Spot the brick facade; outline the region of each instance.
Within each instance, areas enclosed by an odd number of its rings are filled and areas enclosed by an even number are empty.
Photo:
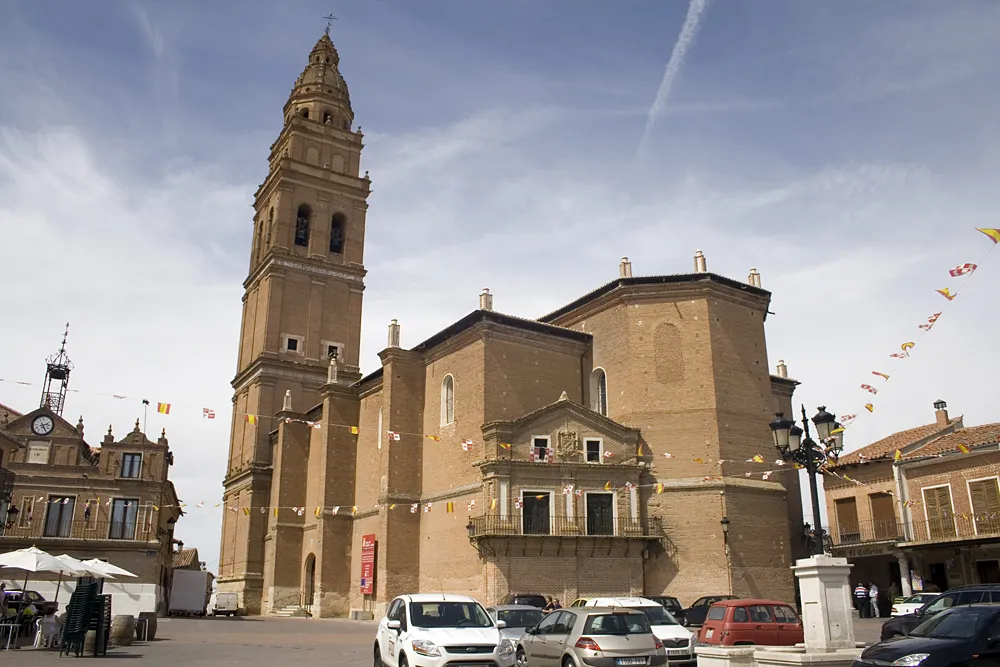
[[[234,400],[235,408],[218,589],[237,591],[250,614],[299,603],[324,616],[379,612],[397,594],[420,591],[466,592],[493,603],[510,591],[537,592],[570,600],[580,595],[673,594],[688,602],[703,594],[731,593],[794,599],[790,560],[800,550],[801,506],[794,473],[760,479],[760,466],[744,463],[758,453],[774,459],[768,424],[774,411],[789,411],[795,381],[769,375],[763,323],[771,295],[763,289],[707,273],[617,280],[536,321],[494,313],[490,302],[409,351],[393,343],[380,353],[383,368],[361,379],[358,373],[366,177],[358,178],[362,134],[350,131],[352,116],[332,44],[323,37],[285,107],[286,125],[272,149],[272,170],[257,196],[254,244],[246,295]],[[295,217],[300,203],[327,212],[349,204],[346,255],[326,252],[329,237],[295,247]],[[360,592],[361,538],[372,533],[378,538],[374,594]],[[334,368],[323,358],[324,340],[346,345]],[[532,460],[532,444],[547,437],[554,460]],[[327,154],[341,151],[350,157],[318,171]],[[334,109],[348,125],[320,120],[324,108]],[[598,459],[587,461],[587,440],[600,441]],[[272,204],[275,209],[273,242],[266,241]],[[312,91],[303,81],[326,81],[331,87]],[[294,355],[284,348],[289,336],[298,336]],[[722,517],[730,518],[729,538],[723,536]]]

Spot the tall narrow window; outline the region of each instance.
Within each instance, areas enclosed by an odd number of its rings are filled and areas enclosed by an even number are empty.
[[[344,237],[346,218],[343,214],[338,212],[332,216],[331,225],[329,249],[331,253],[342,254],[344,247]]]
[[[253,258],[254,263],[259,260],[261,250],[262,232],[264,222],[262,218],[257,223],[254,243]]]
[[[304,204],[298,207],[296,222],[294,242],[297,246],[307,247],[309,239],[309,230],[311,211],[309,206]]]
[[[950,485],[922,489],[925,513],[928,525],[929,534],[932,539],[938,539],[956,536],[956,530],[950,490]]]
[[[43,536],[67,538],[72,536],[72,524],[75,507],[75,498],[64,496],[49,496]]]
[[[139,508],[139,499],[114,499],[112,504],[111,519],[111,523],[109,533],[109,539],[128,540],[135,539],[137,517]]]
[[[272,241],[272,237],[274,222],[274,209],[270,207],[268,215],[268,219],[267,232],[265,241],[266,247],[270,247]]]
[[[585,439],[585,450],[586,462],[591,463],[601,463],[603,459],[603,442],[599,439]]]
[[[454,381],[453,376],[449,374],[445,376],[442,382],[441,393],[441,425],[450,424],[454,422],[454,402],[455,398]]]
[[[997,478],[968,482],[969,492],[975,525],[976,534],[993,534],[1000,533],[1000,486]]]
[[[607,376],[603,368],[597,368],[592,372],[591,379],[591,404],[592,410],[604,416],[608,416]]]

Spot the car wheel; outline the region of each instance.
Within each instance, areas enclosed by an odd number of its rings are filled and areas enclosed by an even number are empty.
[[[573,658],[569,656],[563,658],[562,667],[576,667],[576,664]]]
[[[517,649],[517,656],[514,660],[514,665],[517,667],[528,667],[528,656],[525,655],[523,649]]]
[[[373,667],[385,667],[385,663],[382,661],[381,656],[380,649],[377,641],[374,647],[374,654]]]
[[[405,654],[401,653],[399,657],[399,661],[398,663],[399,667],[409,667],[407,658],[406,658]]]

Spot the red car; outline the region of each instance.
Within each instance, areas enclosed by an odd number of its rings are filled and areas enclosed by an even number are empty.
[[[716,602],[709,610],[706,619],[700,631],[698,640],[699,644],[728,646],[749,645],[778,646],[789,646],[804,642],[803,626],[801,620],[791,606],[783,602],[757,599],[736,599]]]

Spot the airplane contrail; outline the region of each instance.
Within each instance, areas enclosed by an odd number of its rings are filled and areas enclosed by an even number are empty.
[[[708,0],[690,0],[686,17],[670,57],[666,65],[665,71],[649,113],[643,135],[639,143],[638,154],[641,155],[648,140],[657,119],[664,111],[673,83],[683,64],[686,54],[694,43],[708,5]]]

